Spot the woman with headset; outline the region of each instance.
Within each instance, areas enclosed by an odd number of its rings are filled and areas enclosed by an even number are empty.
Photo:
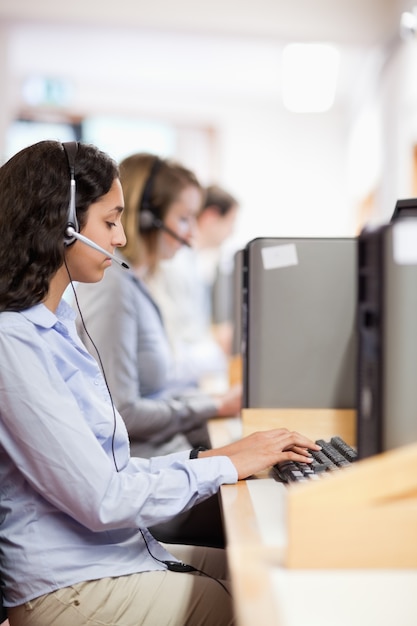
[[[206,624],[216,626],[233,623],[231,600],[227,589],[225,558],[222,550],[189,546],[165,546],[155,540],[147,528],[160,520],[167,520],[215,493],[221,484],[233,483],[285,459],[309,461],[308,448],[319,448],[304,436],[281,429],[254,435],[217,450],[179,452],[148,460],[130,457],[128,434],[97,363],[84,347],[75,329],[75,312],[62,296],[73,281],[91,283],[100,281],[114,259],[114,250],[126,243],[122,222],[123,198],[117,167],[109,157],[91,146],[44,141],[20,151],[0,168],[0,419],[0,573],[4,604],[7,608],[10,626],[101,626],[119,624],[126,626]]]

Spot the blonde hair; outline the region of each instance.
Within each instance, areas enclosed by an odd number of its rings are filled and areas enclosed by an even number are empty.
[[[176,162],[171,160],[160,159],[155,155],[147,153],[138,153],[125,158],[120,164],[120,180],[122,185],[125,203],[122,219],[127,239],[127,243],[123,250],[124,256],[133,264],[139,265],[146,255],[151,264],[156,265],[156,250],[158,230],[154,229],[140,231],[140,211],[142,210],[143,194],[156,162],[158,162],[158,166],[152,175],[151,185],[149,191],[149,201],[152,214],[158,219],[163,221],[171,205],[177,200],[180,193],[189,186],[193,186],[200,190],[203,202],[204,194],[203,189],[193,172]]]

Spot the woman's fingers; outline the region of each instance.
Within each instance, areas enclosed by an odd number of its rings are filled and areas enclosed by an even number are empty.
[[[318,445],[312,440],[297,432],[293,431],[276,431],[277,444],[278,443],[282,445],[282,450],[293,449],[296,447],[300,450],[308,450],[306,449],[321,450],[320,446]]]
[[[299,446],[293,446],[291,449],[291,450],[299,455],[306,456],[304,457],[309,457],[311,456],[308,448],[304,448]]]

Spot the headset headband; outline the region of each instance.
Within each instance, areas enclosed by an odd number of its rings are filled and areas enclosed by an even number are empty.
[[[154,181],[156,175],[162,166],[163,162],[159,157],[155,157],[155,159],[153,163],[141,197],[140,207],[139,210],[142,211],[150,211],[154,213],[152,206],[151,197],[153,189]]]
[[[75,161],[78,149],[78,142],[74,141],[72,142],[68,142],[62,143],[63,148],[67,159],[70,172],[70,196],[66,229],[70,227],[74,229],[75,233],[79,231],[78,221],[76,214],[76,194],[75,171]],[[75,238],[66,232],[64,241],[68,245],[74,242]]]

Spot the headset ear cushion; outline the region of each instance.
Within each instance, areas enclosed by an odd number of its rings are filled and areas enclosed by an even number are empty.
[[[70,223],[68,223],[65,231],[64,240],[64,245],[68,246],[75,242],[76,238],[73,235],[74,230],[75,232],[74,225]]]
[[[155,217],[151,211],[147,209],[140,211],[139,218],[139,226],[141,230],[145,232],[157,228],[157,221]]]

